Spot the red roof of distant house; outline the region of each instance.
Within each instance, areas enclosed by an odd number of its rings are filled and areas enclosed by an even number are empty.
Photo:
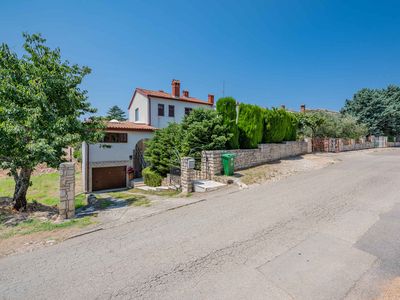
[[[157,91],[149,90],[141,88],[136,88],[135,92],[133,96],[129,105],[128,109],[131,107],[134,97],[136,93],[137,92],[147,97],[155,97],[173,100],[186,102],[200,104],[212,106],[214,104],[207,101],[205,101],[192,97],[184,97],[186,96],[175,97],[171,94],[167,93],[163,91]]]
[[[140,124],[127,121],[110,121],[108,122],[107,123],[106,130],[113,130],[138,131],[153,131],[157,129],[147,124]]]

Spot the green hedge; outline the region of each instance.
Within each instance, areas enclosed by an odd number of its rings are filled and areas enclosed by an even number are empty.
[[[239,131],[239,140],[240,148],[245,149],[257,148],[258,144],[262,142],[264,125],[263,118],[263,109],[259,106],[241,103],[239,107],[238,127]]]
[[[228,142],[227,146],[231,149],[235,149],[239,148],[239,132],[238,127],[236,123],[237,116],[236,107],[236,100],[231,97],[224,97],[226,98],[221,98],[216,102],[216,107],[218,114],[222,116],[224,124],[228,127],[229,131],[232,135]]]
[[[154,171],[149,168],[151,167],[148,167],[142,170],[142,174],[144,179],[144,183],[145,185],[154,187],[161,186],[162,178],[162,176],[158,174]]]
[[[291,141],[296,139],[297,119],[294,114],[286,111],[287,110],[274,108],[270,110],[266,109],[264,113],[264,132],[263,141],[269,143],[280,143],[283,141]]]

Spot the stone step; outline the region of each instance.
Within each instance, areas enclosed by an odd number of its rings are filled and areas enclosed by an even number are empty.
[[[195,180],[193,183],[195,192],[207,192],[211,191],[216,190],[225,186],[227,185],[225,184],[210,180]]]

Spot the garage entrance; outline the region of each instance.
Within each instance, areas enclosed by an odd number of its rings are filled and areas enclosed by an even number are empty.
[[[109,189],[122,188],[126,188],[126,166],[119,166],[117,167],[101,167],[92,169],[92,190],[95,191]]]

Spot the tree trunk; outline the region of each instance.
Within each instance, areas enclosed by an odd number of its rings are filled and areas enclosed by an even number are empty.
[[[13,199],[14,203],[14,207],[16,210],[20,210],[21,208],[26,209],[27,203],[26,197],[27,191],[30,185],[30,179],[32,171],[32,169],[28,168],[22,168],[19,172],[18,174],[18,171],[13,172],[15,183],[15,189]]]

